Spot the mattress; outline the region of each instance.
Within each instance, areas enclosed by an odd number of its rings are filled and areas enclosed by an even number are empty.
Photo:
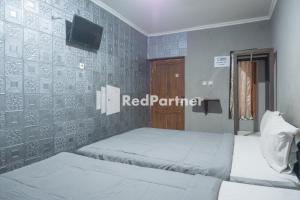
[[[222,182],[215,178],[200,176],[194,176],[162,170],[153,169],[97,160],[69,153],[62,153],[53,157],[26,167],[4,174],[0,176],[0,199],[3,200],[91,200],[98,200],[102,199],[111,200],[118,200],[123,199],[138,200],[142,199],[149,200],[155,199],[168,200],[191,200],[195,199],[217,200],[219,188]]]
[[[215,178],[202,176],[198,175],[194,176],[186,174],[122,164],[97,160],[69,153],[62,153],[53,157],[8,173],[0,175],[0,200],[90,200],[97,200],[101,199],[112,200],[128,199],[133,200],[138,200],[142,199],[149,200],[197,200],[201,199],[210,200],[248,200],[252,199],[263,200],[267,199],[278,200],[298,200],[300,195],[300,191],[287,190],[254,186],[227,182],[223,182]]]
[[[268,164],[262,155],[260,149],[259,136],[235,136],[235,141],[233,157],[231,174],[230,175],[230,180],[236,182],[267,186],[287,188],[300,189],[300,184],[298,179],[295,174],[285,174],[279,173],[272,169]]]
[[[278,188],[266,187],[254,185],[250,185],[231,182],[226,182],[224,181],[221,186],[219,193],[219,195],[218,200],[285,200],[299,200],[299,191],[297,190],[293,190]]]
[[[104,160],[129,164],[147,167],[167,170],[185,173],[194,175],[199,174],[217,177],[223,180],[228,180],[231,168],[234,138],[233,134],[225,133],[224,134],[195,132],[168,130],[149,128],[140,128],[92,144],[79,149],[76,153],[86,156]]]

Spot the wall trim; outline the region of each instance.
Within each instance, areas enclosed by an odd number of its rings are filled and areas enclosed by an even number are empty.
[[[92,1],[104,9],[120,19],[121,20],[133,28],[140,32],[146,36],[150,37],[154,36],[158,36],[177,33],[194,31],[201,30],[211,29],[223,27],[230,26],[245,24],[257,22],[262,21],[266,21],[271,19],[277,4],[278,0],[272,0],[268,15],[260,17],[245,19],[231,21],[219,23],[205,25],[192,27],[190,28],[180,29],[172,31],[161,32],[155,33],[149,33],[122,15],[117,11],[106,4],[100,0],[90,0]]]
[[[181,29],[173,31],[162,32],[160,33],[148,34],[149,37],[155,36],[159,36],[163,35],[179,33],[183,32],[187,32],[201,30],[211,29],[224,27],[238,25],[244,24],[257,22],[261,21],[265,21],[270,19],[269,16],[263,16],[265,17],[261,17],[255,18],[247,19],[232,21],[220,23],[206,25],[193,27],[184,29]]]

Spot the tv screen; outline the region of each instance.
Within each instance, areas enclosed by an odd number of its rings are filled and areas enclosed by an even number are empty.
[[[86,49],[94,50],[98,50],[100,47],[101,40],[103,31],[103,27],[100,26],[84,18],[77,15],[74,15],[72,24],[68,23],[67,24],[67,40],[68,44]]]

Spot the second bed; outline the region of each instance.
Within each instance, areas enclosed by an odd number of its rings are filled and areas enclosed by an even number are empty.
[[[199,174],[216,177],[225,180],[230,180],[236,182],[267,186],[281,187],[285,188],[300,189],[300,182],[295,174],[280,174],[274,171],[267,163],[262,156],[259,149],[259,136],[235,136],[229,133],[210,133],[183,131],[168,130],[148,128],[140,128],[95,143],[81,148],[77,152],[78,154],[98,159],[140,166],[167,170],[185,173],[194,175]]]

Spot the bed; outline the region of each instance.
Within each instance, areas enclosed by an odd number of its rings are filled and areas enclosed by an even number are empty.
[[[259,134],[251,136],[235,136],[235,143],[234,147],[232,167],[230,176],[230,180],[235,182],[252,184],[256,184],[266,186],[300,189],[300,183],[295,173],[291,174],[278,173],[270,167],[262,155],[260,151],[259,140]]]
[[[247,185],[222,181],[215,178],[198,175],[194,176],[186,174],[156,169],[146,168],[118,163],[97,160],[82,156],[69,153],[62,153],[53,157],[8,173],[0,175],[0,199],[5,200],[97,200],[101,199],[112,200],[125,199],[138,200],[142,199],[173,200],[197,200],[201,199],[210,200],[250,200],[254,199],[261,200],[269,199],[276,200],[298,200],[300,195],[300,191]]]
[[[116,136],[106,139],[81,148],[77,152],[78,154],[98,159],[136,165],[146,167],[162,169],[185,173],[194,175],[199,174],[216,177],[225,180],[230,180],[236,182],[268,186],[296,189],[300,189],[300,184],[298,179],[295,174],[290,175],[284,174],[279,174],[270,168],[262,156],[259,149],[259,141],[257,136],[233,136],[233,134],[206,133],[198,132],[167,130],[148,128],[141,128]]]
[[[109,161],[118,162],[146,167],[161,169],[185,173],[193,175],[198,174],[217,177],[223,180],[228,180],[230,175],[234,138],[233,134],[227,133],[222,134],[200,133],[196,132],[168,130],[149,128],[140,128],[106,139],[81,148],[76,153],[86,156]]]

